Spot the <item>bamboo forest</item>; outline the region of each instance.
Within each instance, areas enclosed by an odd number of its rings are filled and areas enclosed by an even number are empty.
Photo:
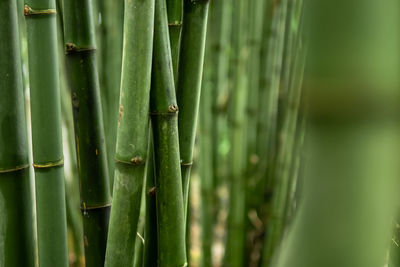
[[[400,0],[30,0],[0,0],[0,267],[325,267],[400,267]]]

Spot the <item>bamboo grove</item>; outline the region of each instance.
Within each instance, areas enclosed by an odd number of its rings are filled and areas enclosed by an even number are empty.
[[[400,267],[399,193],[400,182],[399,157],[400,133],[398,116],[400,109],[400,1],[389,0],[131,0],[0,0],[0,267],[84,267],[152,267],[214,266],[235,267]]]

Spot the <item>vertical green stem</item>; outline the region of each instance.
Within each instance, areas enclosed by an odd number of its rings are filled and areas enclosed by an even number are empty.
[[[156,192],[154,172],[154,156],[153,137],[150,130],[149,138],[148,155],[146,170],[146,185],[145,189],[146,203],[146,208],[145,223],[144,236],[145,242],[144,247],[143,262],[143,266],[153,267],[157,267],[157,245],[158,241],[157,234],[157,225],[156,202]]]
[[[32,182],[29,171],[29,154],[25,113],[20,51],[18,22],[16,1],[9,0],[0,2],[0,36],[5,39],[0,43],[0,49],[3,53],[0,59],[0,172],[0,211],[1,215],[0,226],[0,266],[36,266],[35,252],[36,246],[34,238],[33,213],[34,203],[31,188]]]
[[[265,222],[265,207],[270,203],[271,189],[271,178],[273,171],[274,154],[276,137],[277,115],[281,68],[282,62],[282,55],[284,35],[286,11],[286,0],[275,2],[272,0],[266,4],[264,10],[264,20],[262,44],[261,51],[259,99],[259,107],[257,131],[257,146],[256,153],[259,161],[257,171],[255,185],[256,190],[254,194],[255,196],[254,202],[261,206],[260,215]]]
[[[62,128],[58,63],[57,24],[56,17],[56,4],[54,0],[26,0],[24,11],[26,19],[29,61],[31,108],[33,155],[35,171],[37,224],[38,234],[39,266],[68,266],[67,232],[64,173],[63,163]]]
[[[167,4],[168,24],[170,40],[171,52],[172,62],[174,77],[174,81],[177,82],[178,61],[180,46],[180,42],[182,27],[183,5],[183,0],[167,0]]]
[[[200,145],[200,157],[199,161],[200,169],[201,197],[201,220],[202,234],[201,238],[202,242],[202,266],[212,266],[212,251],[213,229],[213,217],[214,213],[213,204],[213,199],[214,195],[213,193],[212,156],[212,142],[213,138],[211,129],[212,123],[212,88],[209,83],[203,85],[201,94],[200,111],[200,135],[199,139]]]
[[[263,25],[264,6],[266,1],[262,0],[256,0],[250,2],[248,10],[249,22],[249,33],[247,37],[248,49],[249,56],[247,69],[248,83],[246,110],[247,143],[246,168],[246,184],[246,203],[245,214],[246,218],[249,213],[253,213],[258,216],[255,212],[255,207],[259,204],[255,202],[256,173],[259,162],[259,157],[257,153],[257,129],[259,108],[266,108],[263,106],[259,107],[259,89],[260,85],[259,81],[261,72],[260,65],[261,61],[260,57]],[[259,235],[259,230],[257,225],[252,224],[250,220],[246,220],[246,230],[247,235],[246,242],[246,262],[256,262],[255,257],[251,255],[256,248],[258,240],[256,240]]]
[[[247,13],[248,3],[246,0],[241,0],[234,3],[232,21],[232,30],[233,28],[232,41],[233,51],[232,64],[234,68],[232,71],[232,80],[233,84],[230,109],[231,139],[232,148],[230,154],[231,161],[230,174],[230,198],[228,224],[228,234],[224,262],[224,266],[241,266],[244,264],[245,224],[245,186],[244,174],[246,158],[245,125],[246,93],[246,77],[245,70],[247,57],[246,34]]]
[[[182,35],[179,59],[177,90],[177,99],[179,107],[179,115],[178,119],[179,133],[179,142],[181,161],[182,182],[183,188],[183,197],[185,210],[187,209],[190,174],[191,168],[193,161],[193,154],[196,131],[198,112],[200,99],[204,57],[206,35],[208,8],[209,0],[198,1],[184,0],[184,9]]]
[[[99,85],[95,55],[95,45],[93,19],[91,1],[86,0],[82,1],[64,1],[64,18],[66,50],[66,60],[69,84],[71,89],[74,119],[77,159],[80,179],[81,209],[83,214],[84,238],[86,266],[102,266],[104,262],[111,200],[109,188],[107,159],[100,98]]]
[[[97,3],[97,16],[99,16],[97,20],[97,37],[99,50],[98,57],[99,77],[102,107],[104,119],[104,125],[108,160],[110,187],[112,192],[114,177],[114,165],[117,133],[118,115],[118,110],[120,90],[122,59],[124,20],[124,0],[116,0],[112,1],[104,0],[95,0],[94,3]]]
[[[116,163],[113,199],[111,214],[105,266],[132,266],[134,261],[136,233],[139,217],[143,183],[145,174],[145,164],[147,160],[149,117],[149,104],[153,42],[154,10],[154,0],[125,1],[125,27],[122,81],[119,114],[116,156]]]
[[[185,229],[185,221],[182,191],[182,183],[180,163],[178,127],[178,108],[176,101],[173,71],[171,57],[170,41],[169,37],[166,4],[165,0],[156,0],[155,9],[154,39],[153,56],[152,85],[150,97],[150,106],[154,144],[154,155],[156,190],[157,212],[158,242],[158,266],[186,266]]]
[[[280,134],[281,142],[282,142],[278,148],[276,158],[276,169],[274,179],[274,188],[269,219],[266,232],[267,236],[264,243],[263,266],[269,266],[271,260],[274,252],[280,244],[283,235],[286,222],[287,208],[286,210],[288,196],[290,189],[290,167],[292,159],[292,153],[295,140],[295,136],[298,118],[298,112],[300,100],[303,75],[304,61],[305,51],[299,51],[294,60],[296,67],[295,77],[289,90],[287,108],[283,115],[282,130]]]

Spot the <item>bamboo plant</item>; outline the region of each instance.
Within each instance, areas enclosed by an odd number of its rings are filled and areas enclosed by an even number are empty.
[[[303,58],[305,54],[305,51],[300,51],[296,57],[294,62],[297,68],[295,80],[293,81],[290,90],[290,94],[288,98],[288,106],[283,119],[283,128],[281,132],[282,142],[276,154],[276,170],[274,176],[275,182],[273,195],[271,203],[270,216],[266,231],[269,235],[265,238],[264,247],[264,266],[267,266],[271,260],[274,252],[279,245],[283,236],[286,224],[287,212],[287,202],[290,190],[290,166],[292,162],[292,152],[294,148],[295,137],[298,118],[298,112],[301,94],[302,79],[304,64]]]
[[[153,50],[152,83],[150,97],[150,110],[152,125],[154,144],[154,159],[155,171],[157,211],[158,247],[158,266],[186,266],[185,227],[183,198],[182,193],[182,181],[181,177],[178,132],[178,107],[176,103],[175,91],[168,26],[168,20],[165,0],[156,0],[155,7],[154,41]]]
[[[167,4],[168,24],[170,40],[171,50],[172,63],[174,76],[175,83],[177,79],[178,61],[178,57],[180,48],[180,42],[182,27],[183,5],[183,0],[167,0]]]
[[[216,71],[212,71],[210,79],[213,87],[212,94],[212,111],[214,119],[212,121],[212,127],[211,127],[213,139],[212,151],[213,171],[213,178],[214,190],[216,191],[217,187],[221,185],[223,181],[222,177],[227,176],[220,170],[224,168],[220,165],[225,161],[226,163],[226,157],[223,157],[220,152],[220,143],[224,134],[224,129],[226,129],[226,96],[229,95],[229,79],[228,75],[229,69],[229,64],[231,27],[232,5],[233,1],[211,1],[211,5],[214,7],[211,13],[210,24],[209,30],[206,37],[211,41],[210,49],[212,54],[211,58],[212,60],[206,68],[214,67]]]
[[[184,0],[184,9],[182,35],[181,40],[179,58],[177,89],[177,99],[180,110],[178,119],[179,131],[179,142],[181,161],[182,182],[183,188],[183,198],[185,210],[187,209],[190,175],[191,168],[193,161],[193,152],[196,133],[197,120],[199,107],[203,69],[208,12],[209,0],[198,1]]]
[[[285,27],[279,26],[282,21],[281,10],[283,5],[282,2],[275,3],[274,1],[270,1],[264,5],[264,15],[262,45],[260,55],[260,70],[261,70],[259,83],[259,108],[257,130],[257,141],[256,153],[259,162],[257,167],[255,181],[255,189],[252,201],[257,207],[261,220],[266,221],[267,211],[270,200],[272,190],[270,185],[271,181],[271,175],[273,167],[273,160],[275,140],[275,133],[277,122],[277,109],[279,92],[280,80],[282,58],[283,40],[284,35],[280,30]],[[260,108],[265,105],[267,108]]]
[[[55,0],[25,0],[24,14],[26,18],[29,62],[32,132],[33,156],[35,172],[36,202],[38,238],[39,262],[40,266],[68,266],[67,235],[65,195],[62,136],[61,123],[62,125],[61,114],[60,90],[58,66],[58,51],[57,36],[56,5]]]
[[[103,122],[100,99],[99,85],[95,55],[95,44],[92,9],[91,0],[83,1],[64,1],[64,17],[66,60],[69,85],[71,89],[76,143],[77,158],[80,181],[81,208],[83,216],[85,255],[86,266],[100,266],[104,264],[111,200],[109,186],[107,160]]]
[[[256,183],[256,172],[259,162],[259,157],[257,153],[257,128],[259,108],[266,108],[263,106],[259,107],[259,81],[261,72],[260,65],[261,59],[260,59],[262,35],[263,23],[264,18],[263,17],[265,1],[262,0],[250,1],[248,10],[249,18],[249,33],[247,37],[248,53],[247,71],[248,79],[248,87],[246,108],[247,132],[246,136],[247,142],[246,168],[245,172],[246,200],[245,215],[252,213],[257,214],[255,208],[256,205],[253,200],[253,194]],[[252,255],[260,230],[258,226],[253,223],[249,220],[246,220],[246,228],[245,230],[247,234],[246,241],[246,251],[245,262],[255,261]]]
[[[106,1],[108,0],[97,0],[93,1],[96,25],[96,37],[98,50],[97,57],[100,88],[102,106],[102,110],[104,118],[104,125],[106,141],[106,146],[108,158],[109,176],[111,192],[113,188],[115,156],[117,132],[118,112],[121,76],[123,40],[124,22],[124,0]]]
[[[212,96],[211,92],[212,88],[208,80],[207,82],[209,83],[203,84],[201,94],[200,111],[201,109],[199,124],[200,132],[199,144],[200,142],[200,157],[199,162],[200,168],[199,172],[200,176],[201,190],[201,220],[202,234],[201,238],[202,244],[202,266],[212,266],[212,253],[213,231],[213,211],[214,213],[213,204],[213,200],[214,196],[213,191],[212,158],[212,141],[213,139],[211,134],[212,118]],[[207,76],[208,79],[210,75],[208,71]],[[207,58],[209,61],[209,54]]]
[[[146,204],[145,202],[146,209],[144,231],[144,239],[145,239],[143,255],[143,266],[157,266],[157,254],[156,252],[158,247],[157,228],[156,198],[156,189],[154,173],[154,154],[153,139],[152,134],[150,129],[149,140],[148,153],[148,157],[146,169],[146,184],[145,188]]]
[[[34,231],[33,216],[34,203],[31,188],[32,182],[29,170],[29,154],[25,113],[25,105],[22,80],[18,22],[16,1],[9,0],[0,2],[0,36],[5,39],[0,43],[0,50],[4,53],[0,58],[0,175],[0,209],[1,213],[0,226],[0,266],[26,266],[31,267],[36,266],[36,245]]]
[[[105,266],[132,266],[134,262],[136,231],[139,217],[143,183],[145,175],[145,164],[147,160],[149,117],[149,104],[153,40],[154,10],[154,0],[146,1],[125,1],[125,27],[123,65],[119,114],[116,156],[116,168],[114,184],[113,203],[111,214]]]
[[[248,1],[240,0],[233,4],[232,29],[232,48],[233,52],[232,59],[232,82],[233,82],[229,116],[231,132],[231,138],[232,148],[230,152],[230,159],[232,163],[229,174],[230,180],[230,185],[229,192],[230,196],[228,222],[228,229],[224,262],[224,266],[241,266],[244,262],[244,251],[245,235],[244,231],[245,217],[245,182],[243,178],[245,167],[246,142],[244,142],[246,134],[245,129],[246,87],[246,81],[245,70],[247,58],[245,26],[247,22],[247,15]]]

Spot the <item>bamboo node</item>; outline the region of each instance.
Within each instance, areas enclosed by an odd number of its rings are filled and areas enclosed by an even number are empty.
[[[173,104],[168,107],[168,112],[173,113],[179,112],[178,111],[178,106],[175,104]]]
[[[32,9],[30,6],[26,5],[24,7],[24,15],[26,16],[43,15],[53,15],[57,13],[56,10],[57,9]]]
[[[39,164],[33,163],[33,167],[36,169],[42,169],[56,167],[63,166],[64,164],[64,158],[61,158],[63,159],[54,162],[50,162],[44,163]]]
[[[92,210],[101,209],[110,208],[111,206],[111,204],[110,203],[99,205],[95,205],[87,206],[86,203],[82,203],[81,206],[81,212],[85,214],[86,215],[88,211]]]
[[[139,156],[135,157],[134,156],[131,160],[131,163],[135,165],[141,165],[143,162],[143,158]]]
[[[181,27],[182,26],[182,22],[180,21],[172,21],[174,22],[170,22],[169,21],[168,26],[173,27]]]
[[[117,159],[114,160],[114,161],[117,165],[118,163],[120,164],[133,165],[137,166],[146,164],[145,163],[145,160],[140,156],[136,156],[132,158],[128,161]]]
[[[193,164],[193,162],[184,162],[182,159],[181,162],[181,166],[192,166]]]
[[[94,47],[78,47],[76,44],[72,43],[66,43],[65,46],[65,50],[66,54],[78,53],[83,52],[89,52],[94,51],[97,49]]]
[[[22,165],[11,168],[3,168],[5,169],[0,168],[0,174],[5,173],[9,173],[18,171],[23,170],[29,168],[29,164],[24,164],[26,165]]]

